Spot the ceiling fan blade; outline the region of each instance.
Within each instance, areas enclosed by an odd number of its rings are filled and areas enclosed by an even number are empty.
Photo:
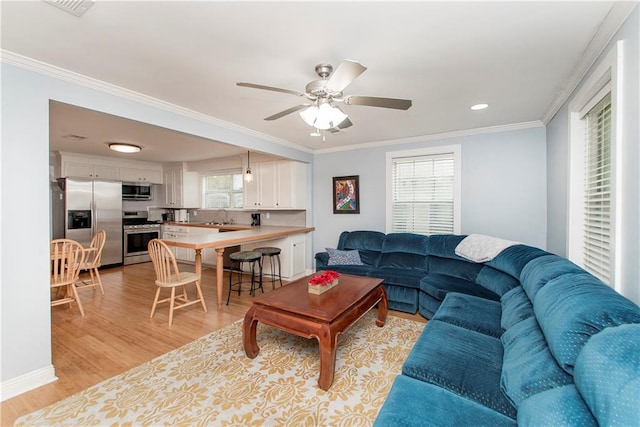
[[[349,60],[344,60],[332,74],[327,82],[326,87],[329,90],[333,92],[341,92],[353,81],[367,69],[367,68],[357,62]]]
[[[348,119],[350,118],[347,118],[341,122],[337,127],[339,129],[344,129],[349,127],[353,125],[353,123]]]
[[[294,95],[299,96],[305,96],[305,94],[303,93],[291,90],[274,87],[267,86],[244,82],[238,82],[237,84],[238,86],[252,88],[273,91],[280,92]]]
[[[343,102],[348,105],[358,105],[378,107],[406,110],[412,106],[412,101],[410,100],[390,98],[370,97],[366,96],[349,96],[344,98]]]
[[[264,120],[269,121],[275,120],[287,115],[303,109],[309,107],[309,104],[304,104],[296,106],[295,106],[265,118]]]

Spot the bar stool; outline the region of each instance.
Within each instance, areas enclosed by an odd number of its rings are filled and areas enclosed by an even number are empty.
[[[250,263],[251,267],[251,287],[249,292],[252,297],[255,293],[255,290],[259,288],[264,292],[262,285],[262,278],[261,253],[254,251],[240,251],[230,254],[229,259],[234,263],[238,264],[237,268],[232,267],[229,272],[229,292],[226,305],[230,304],[229,303],[231,292],[234,286],[237,286],[238,294],[239,296],[241,292],[241,286],[243,282],[242,278],[243,274],[243,263]],[[258,286],[256,286],[256,279],[255,275],[256,265],[260,268]],[[237,281],[233,283],[233,275],[234,271],[238,273],[239,276]]]
[[[279,281],[282,287],[281,268],[281,264],[280,257],[281,249],[276,247],[260,247],[253,250],[260,253],[262,257],[261,262],[264,266],[264,258],[269,256],[270,268],[270,272],[269,277],[271,277],[272,285],[272,289],[275,289],[276,276]],[[274,257],[277,261],[278,269],[277,277],[275,274]]]

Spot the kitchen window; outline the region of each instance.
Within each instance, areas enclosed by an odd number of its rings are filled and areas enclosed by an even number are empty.
[[[202,207],[206,209],[230,209],[237,208],[239,209],[243,207],[243,176],[241,171],[235,171],[231,172],[218,172],[204,175],[202,179]]]
[[[445,146],[426,149],[387,153],[387,195],[389,199],[387,205],[387,232],[407,232],[427,235],[436,234],[458,234],[460,230],[460,145]]]

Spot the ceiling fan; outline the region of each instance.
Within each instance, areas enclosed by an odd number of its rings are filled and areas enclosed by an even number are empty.
[[[355,61],[344,60],[334,72],[331,64],[317,64],[314,70],[320,78],[307,84],[304,93],[292,90],[244,82],[237,82],[238,86],[260,89],[285,93],[305,98],[307,102],[290,108],[265,118],[264,120],[271,121],[299,111],[302,118],[307,124],[319,130],[325,130],[335,133],[353,125],[347,115],[335,104],[340,103],[348,105],[357,105],[407,110],[412,104],[411,100],[365,96],[344,96],[343,90],[368,68]]]

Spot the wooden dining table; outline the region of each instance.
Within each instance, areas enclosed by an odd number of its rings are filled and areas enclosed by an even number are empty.
[[[208,234],[192,235],[185,237],[173,237],[160,239],[165,243],[170,246],[192,249],[195,251],[195,272],[200,275],[202,271],[202,250],[210,248],[215,249],[216,253],[216,274],[217,306],[221,307],[222,303],[223,277],[224,268],[223,263],[223,255],[225,248],[250,243],[272,240],[297,234],[309,233],[316,229],[312,227],[265,226],[264,226],[259,226],[235,231],[228,231],[223,233],[215,232]]]

